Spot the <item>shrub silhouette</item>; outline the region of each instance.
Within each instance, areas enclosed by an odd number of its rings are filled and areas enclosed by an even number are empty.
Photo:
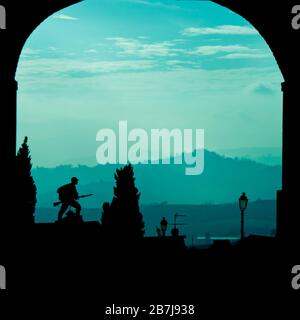
[[[135,185],[135,181],[133,168],[130,163],[123,168],[117,169],[115,174],[116,186],[114,189],[114,196],[110,205],[107,203],[103,204],[102,223],[105,234],[112,238],[125,240],[142,238],[145,232],[144,227],[143,215],[140,213],[139,204],[140,193],[139,192]]]
[[[24,224],[30,224],[34,223],[34,218],[35,208],[37,200],[36,196],[37,190],[34,180],[31,174],[32,165],[30,153],[28,145],[28,139],[29,138],[25,137],[24,141],[19,150],[16,156],[15,172],[16,176],[15,187],[16,203],[15,201],[16,212],[18,212],[18,222]]]

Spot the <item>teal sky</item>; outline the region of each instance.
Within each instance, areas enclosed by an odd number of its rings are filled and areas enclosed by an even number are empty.
[[[195,128],[205,129],[205,147],[210,150],[260,147],[281,147],[281,100],[280,84],[282,77],[272,53],[260,35],[243,19],[229,10],[207,1],[143,0],[87,0],[53,15],[34,32],[23,50],[17,74],[19,84],[18,107],[18,145],[26,134],[29,138],[34,166],[54,166],[60,164],[96,164],[96,150],[99,145],[95,139],[97,131],[102,128],[117,128],[118,120],[127,120],[130,128],[143,128],[147,130],[154,128]]]

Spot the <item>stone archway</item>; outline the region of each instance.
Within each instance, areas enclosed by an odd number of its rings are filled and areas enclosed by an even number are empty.
[[[258,0],[214,0],[212,1],[235,12],[247,20],[256,28],[267,43],[272,51],[285,80],[282,87],[284,96],[283,105],[283,191],[279,193],[278,210],[278,229],[280,237],[299,238],[297,230],[300,219],[291,206],[293,198],[297,199],[296,192],[292,187],[298,180],[296,153],[296,137],[298,124],[296,115],[297,91],[297,85],[295,81],[300,70],[300,64],[294,45],[300,37],[300,33],[292,29],[291,24],[292,17],[291,13],[294,2],[290,0],[282,0],[272,4],[264,4]],[[17,84],[15,80],[15,75],[20,55],[25,42],[38,25],[55,12],[85,0],[46,0],[42,2],[37,2],[30,0],[20,3],[16,0],[3,1],[3,5],[6,9],[7,15],[7,29],[0,31],[0,41],[1,45],[0,58],[0,90],[3,108],[5,112],[5,121],[9,128],[1,128],[1,134],[6,137],[6,142],[2,149],[4,166],[11,169],[16,149],[16,101]],[[11,176],[6,176],[5,185],[10,186],[7,190],[12,189]],[[8,222],[5,214],[1,214],[1,220]],[[10,199],[10,195],[8,191],[3,197]],[[4,212],[10,208],[5,207]]]

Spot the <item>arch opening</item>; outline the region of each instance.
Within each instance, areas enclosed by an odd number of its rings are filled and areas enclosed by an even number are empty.
[[[246,176],[241,178],[236,189],[233,185],[230,198],[227,191],[215,201],[215,176],[212,169],[210,179],[214,182],[204,186],[189,204],[194,204],[208,190],[201,203],[233,203],[243,182],[248,179],[246,187],[254,185],[246,171],[256,170],[261,173],[268,164],[281,164],[277,158],[281,147],[281,97],[280,88],[281,76],[270,51],[254,29],[239,17],[219,6],[211,3],[175,4],[167,1],[157,4],[158,8],[145,1],[143,5],[126,0],[122,5],[133,13],[142,12],[135,23],[142,23],[146,17],[145,12],[155,15],[158,9],[168,12],[174,18],[169,24],[169,33],[164,30],[165,22],[163,13],[157,19],[157,24],[153,25],[150,20],[137,30],[133,25],[128,27],[127,36],[122,28],[125,20],[121,9],[114,21],[119,19],[108,34],[106,26],[101,28],[98,44],[91,35],[98,30],[99,10],[89,11],[88,3],[97,4],[92,1],[86,1],[54,15],[35,32],[23,51],[18,72],[18,79],[20,83],[19,118],[24,120],[19,127],[19,142],[25,134],[36,138],[32,140],[33,162],[40,157],[40,166],[51,166],[70,163],[68,156],[49,163],[54,154],[76,155],[78,146],[94,157],[97,146],[94,139],[98,129],[108,127],[117,129],[117,121],[127,119],[130,127],[150,129],[164,127],[185,129],[205,128],[207,148],[229,157],[243,157],[249,160],[225,159],[209,152],[210,163],[222,163],[221,168],[233,168],[238,164],[241,171]],[[273,180],[273,196],[280,187],[280,167],[270,167],[269,175]],[[201,13],[194,10],[198,6],[202,6],[202,11],[211,10],[211,23],[196,23]],[[260,154],[258,149],[255,157],[247,157],[247,152],[254,153],[254,149],[266,148],[266,143],[269,152],[277,148],[276,154],[268,160],[268,153]],[[175,197],[167,199],[151,197],[146,203],[174,202],[180,192],[178,189]],[[101,23],[108,23],[109,12],[102,9]],[[63,23],[65,36],[57,41],[48,41],[56,38]],[[78,153],[72,164],[96,164],[84,162]],[[265,184],[261,189],[262,198],[271,197],[271,190],[265,193]],[[254,170],[251,159],[261,163]],[[190,112],[181,112],[188,103]],[[118,117],[108,111],[118,109]],[[150,193],[150,185],[140,189]],[[68,137],[60,146],[59,142],[63,136]],[[253,192],[255,201],[260,198],[259,194]],[[180,199],[189,202],[187,194]],[[71,101],[67,99],[67,95],[73,96]],[[45,190],[46,198],[51,190]],[[231,178],[223,176],[224,182]],[[71,34],[82,34],[78,38]],[[84,33],[86,39],[79,40]],[[87,185],[95,182],[86,180]],[[222,178],[218,183],[221,189]],[[68,41],[72,51],[67,48]],[[223,105],[224,112],[219,112]],[[186,182],[191,184],[188,176]],[[276,116],[273,113],[276,105]],[[265,130],[266,126],[273,130]],[[218,173],[223,174],[219,167]],[[54,189],[54,182],[50,186]],[[83,131],[87,134],[84,138]]]

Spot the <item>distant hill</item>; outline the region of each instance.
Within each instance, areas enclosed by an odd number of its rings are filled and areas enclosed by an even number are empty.
[[[164,215],[170,224],[173,223],[174,213],[184,214],[184,217],[179,217],[177,222],[186,224],[179,226],[181,233],[187,235],[187,243],[191,243],[191,237],[204,236],[207,232],[212,236],[239,236],[240,228],[240,213],[237,202],[229,204],[211,205],[169,205],[165,203],[149,205],[142,205],[140,209],[143,214],[146,228],[146,235],[155,235],[156,226],[160,227],[160,221]],[[247,234],[265,234],[270,235],[275,228],[275,223],[276,201],[268,200],[270,201],[260,201],[250,202],[245,214],[245,228]],[[54,221],[57,217],[57,209],[51,208],[38,208],[36,214],[36,222]],[[85,220],[100,220],[101,216],[101,211],[99,207],[95,209],[84,209],[82,212]],[[168,233],[173,226],[169,226]]]
[[[268,165],[281,165],[282,163],[282,148],[272,148],[259,147],[255,148],[245,148],[225,149],[221,149],[217,151],[219,154],[234,158],[247,159],[255,161],[259,163],[265,164]]]
[[[266,199],[275,200],[277,190],[281,188],[281,166],[269,166],[249,160],[227,158],[210,151],[205,151],[205,169],[203,174],[199,176],[185,176],[185,165],[134,165],[136,184],[141,193],[141,204],[148,204],[166,202],[172,204],[202,204],[235,203],[241,192],[245,191],[250,200]],[[69,166],[61,166],[54,168],[33,168],[33,175],[38,188],[38,207],[49,208],[57,197],[56,190],[58,186],[68,182],[72,176],[76,176],[81,180],[78,189],[81,194],[94,193],[94,197],[83,199],[82,203],[85,208],[99,208],[104,201],[111,201],[114,183],[114,171],[121,165],[99,165],[94,167],[80,166],[75,167]]]

